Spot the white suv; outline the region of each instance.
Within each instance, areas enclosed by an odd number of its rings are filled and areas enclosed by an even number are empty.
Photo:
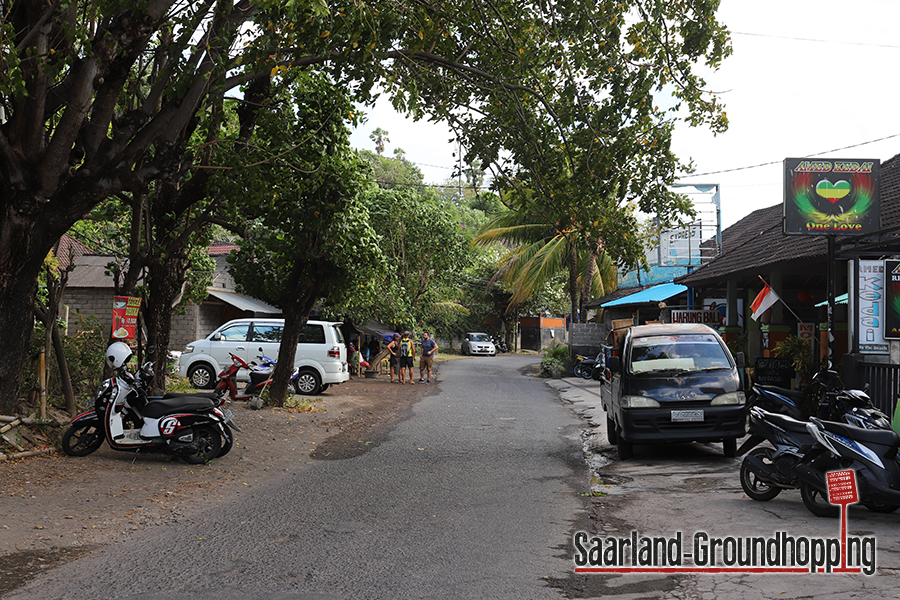
[[[262,355],[277,360],[284,324],[284,319],[254,319],[231,320],[203,339],[197,340],[186,346],[179,359],[179,372],[181,377],[187,377],[195,388],[208,389],[215,387],[217,375],[222,369],[232,364],[229,354],[234,354],[248,363]],[[325,390],[328,386],[349,381],[349,373],[347,351],[340,327],[341,323],[309,320],[301,332],[294,363],[300,372],[294,380],[295,391],[299,394],[316,394]],[[248,372],[243,368],[238,374],[238,379],[248,379]]]

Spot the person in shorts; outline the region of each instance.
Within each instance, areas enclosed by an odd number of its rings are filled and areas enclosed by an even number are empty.
[[[433,359],[437,348],[437,344],[427,331],[423,333],[422,350],[419,367],[420,371],[420,376],[419,383],[430,383],[432,372]],[[427,370],[427,379],[424,378]]]
[[[391,382],[395,383],[395,373],[398,369],[399,363],[398,356],[400,340],[400,336],[394,333],[392,340],[388,343],[387,348],[390,353],[389,361],[390,377]],[[400,371],[400,382],[402,382],[402,371]]]
[[[413,374],[415,354],[415,345],[410,336],[410,331],[404,331],[399,344],[398,357],[399,355],[399,375],[400,383],[415,383],[413,378]],[[406,370],[408,373],[408,382],[405,379]]]

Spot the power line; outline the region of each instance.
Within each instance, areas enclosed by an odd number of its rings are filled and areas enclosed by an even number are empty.
[[[783,160],[778,160],[752,165],[695,174],[682,175],[678,179],[683,179],[713,175],[740,171],[758,168],[768,166],[782,164]],[[812,157],[819,156],[825,154],[851,149],[895,138],[900,137],[900,133],[888,136],[869,141],[833,149],[805,155],[803,156]]]
[[[731,35],[739,35],[744,36],[777,39],[782,39],[792,41],[798,41],[815,43],[847,45],[896,49],[900,49],[900,45],[884,44],[838,40],[827,40],[811,38],[806,38],[791,36],[784,36],[778,35],[731,31]]]

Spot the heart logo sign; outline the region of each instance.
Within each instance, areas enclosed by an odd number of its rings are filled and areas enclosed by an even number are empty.
[[[841,180],[834,183],[827,180],[821,180],[816,186],[816,193],[833,204],[848,195],[851,190],[851,186],[849,182],[845,180]]]

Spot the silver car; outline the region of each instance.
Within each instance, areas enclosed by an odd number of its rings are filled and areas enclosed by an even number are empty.
[[[474,332],[468,332],[462,344],[462,353],[465,355],[480,355],[495,356],[497,352],[495,346],[491,340],[490,336],[486,333]]]

